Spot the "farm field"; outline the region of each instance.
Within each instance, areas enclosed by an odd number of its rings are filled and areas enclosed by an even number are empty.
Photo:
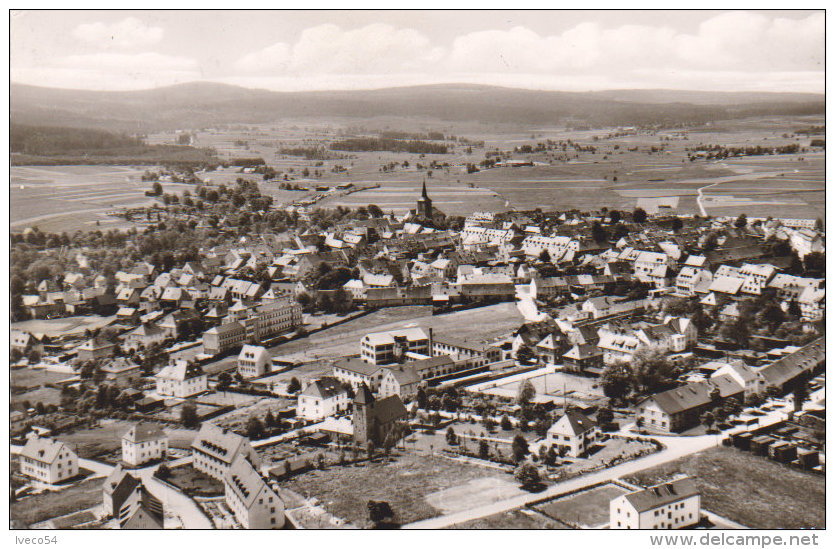
[[[214,147],[223,159],[262,157],[273,168],[289,176],[289,182],[307,187],[352,183],[356,186],[380,186],[346,195],[327,197],[316,203],[321,207],[376,205],[400,215],[413,207],[424,178],[435,206],[448,215],[465,215],[479,210],[534,209],[634,209],[638,197],[679,196],[678,213],[700,214],[696,199],[700,187],[718,183],[706,191],[715,198],[704,204],[709,215],[789,216],[812,217],[824,214],[824,152],[732,158],[721,161],[689,160],[685,149],[701,144],[770,147],[794,144],[807,147],[811,138],[792,135],[797,127],[825,123],[823,116],[758,118],[717,122],[707,127],[611,137],[618,127],[579,131],[556,127],[528,129],[506,125],[454,124],[440,121],[395,119],[378,122],[377,129],[410,128],[420,132],[432,128],[485,143],[467,155],[465,146],[455,143],[449,153],[420,155],[382,151],[360,152],[327,151],[327,159],[320,161],[278,154],[279,149],[297,147],[329,147],[353,122],[297,121],[196,132],[195,147]],[[152,200],[142,194],[150,185],[140,180],[144,168],[124,166],[13,166],[10,173],[11,227],[17,230],[36,225],[43,231],[87,229],[128,227],[126,222],[107,216],[105,212],[125,206],[150,204]],[[516,147],[548,140],[567,141],[596,148],[595,152],[556,149],[528,155],[513,155],[536,162],[533,166],[494,168],[466,174],[466,163],[479,163],[490,150],[512,151]],[[199,174],[214,184],[232,185],[239,176],[259,183],[262,192],[273,197],[276,206],[315,196],[315,191],[299,192],[278,189],[281,180],[265,183],[259,174],[243,174],[232,168]],[[174,133],[150,135],[149,143],[175,143]],[[191,185],[163,184],[165,192],[180,192]],[[417,162],[427,166],[433,161],[449,166],[427,170],[416,170]],[[381,166],[408,161],[410,166],[383,171]],[[304,169],[320,171],[319,177],[301,177]],[[746,189],[730,190],[737,181],[752,184]],[[800,182],[803,194],[784,190],[797,188]],[[651,147],[663,147],[663,152],[651,152]],[[333,171],[338,164],[344,171]]]
[[[21,230],[28,226],[36,226],[44,232],[91,230],[95,228],[106,229],[131,226],[123,220],[108,216],[106,212],[124,207],[150,205],[154,199],[144,196],[144,192],[150,188],[150,183],[140,181],[145,169],[125,166],[82,166],[11,166],[10,171],[10,226],[12,230]],[[181,192],[185,189],[193,189],[193,185],[163,183],[164,192]]]
[[[563,497],[535,506],[535,508],[544,514],[557,520],[583,528],[601,528],[609,523],[609,504],[612,499],[628,492],[625,488],[612,484],[606,484],[585,491]]]
[[[825,476],[799,471],[750,453],[727,447],[713,448],[636,474],[624,480],[646,486],[666,481],[678,474],[692,475],[701,493],[703,508],[749,527],[759,529],[822,529],[826,527],[825,512]]]
[[[280,484],[307,497],[314,497],[331,513],[360,527],[369,527],[368,514],[365,504],[369,499],[388,501],[395,514],[397,523],[405,524],[442,514],[442,509],[434,507],[431,501],[439,504],[439,493],[450,488],[465,486],[470,481],[476,479],[494,478],[513,483],[512,477],[496,470],[457,462],[440,457],[419,456],[406,453],[399,455],[384,463],[379,460],[369,465],[337,467],[310,471]],[[444,504],[462,509],[464,505],[477,506],[494,501],[489,493],[482,494],[464,489],[459,493],[446,492],[450,496]]]
[[[56,319],[36,319],[10,323],[11,329],[47,335],[49,337],[56,337],[70,335],[83,335],[86,330],[94,330],[108,325],[116,319],[116,315],[108,316],[75,316]]]

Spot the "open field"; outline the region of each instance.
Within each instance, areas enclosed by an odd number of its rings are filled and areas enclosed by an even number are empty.
[[[42,386],[51,383],[58,383],[74,376],[67,373],[49,371],[44,369],[18,368],[10,370],[10,386],[33,388]]]
[[[124,166],[82,166],[14,166],[10,168],[10,194],[11,212],[10,225],[13,230],[20,230],[28,226],[36,226],[46,232],[85,230],[93,230],[98,220],[100,229],[117,228],[128,226],[125,221],[104,215],[108,211],[128,206],[143,206],[152,204],[154,199],[144,196],[144,192],[150,188],[150,182],[141,182],[141,175],[147,169]],[[164,192],[181,192],[185,189],[193,190],[194,185],[163,183]]]
[[[703,508],[752,528],[765,529],[821,529],[825,528],[825,477],[796,470],[750,453],[726,447],[718,447],[694,454],[667,464],[640,472],[624,480],[646,486],[665,481],[678,474],[692,475],[701,493]]]
[[[452,526],[450,529],[564,529],[568,529],[568,527],[559,522],[530,509],[519,509],[500,514],[494,515],[466,522]]]
[[[17,521],[26,526],[53,518],[90,508],[102,503],[102,486],[104,479],[98,478],[81,482],[63,490],[55,492],[45,492],[18,500],[10,503],[9,510],[11,520]]]
[[[49,387],[43,387],[21,393],[10,394],[10,405],[24,404],[27,400],[31,406],[36,406],[39,402],[45,405],[60,405],[60,390]]]
[[[534,387],[537,395],[541,397],[548,396],[560,400],[564,397],[569,399],[583,401],[596,400],[604,396],[601,387],[594,387],[597,383],[597,379],[561,372],[555,372],[534,377],[528,379]],[[502,379],[494,381],[495,387],[482,389],[480,392],[494,395],[514,398],[518,393],[522,381],[514,381],[502,384]]]
[[[583,528],[600,528],[609,523],[609,504],[612,499],[628,492],[625,488],[612,484],[606,484],[592,489],[567,496],[538,505],[536,509],[549,516],[569,524],[573,524]]]
[[[11,329],[16,330],[20,330],[32,333],[44,334],[50,337],[55,337],[69,335],[82,335],[87,330],[94,330],[108,325],[116,319],[115,315],[107,316],[86,315],[84,316],[74,316],[55,319],[35,319],[11,323]]]
[[[439,457],[418,456],[409,453],[395,457],[386,463],[378,460],[374,463],[309,471],[280,484],[307,497],[315,497],[331,513],[361,527],[369,526],[368,514],[365,503],[370,499],[389,501],[398,523],[404,524],[443,514],[441,510],[429,503],[434,499],[438,503],[438,493],[449,488],[464,486],[473,479],[495,478],[501,481],[513,482],[511,477],[496,470],[462,463]],[[492,502],[490,492],[482,494],[465,490],[458,495],[462,498],[460,504],[449,498],[447,504],[459,507],[466,499],[472,507]]]
[[[107,419],[101,421],[99,426],[75,430],[75,431],[58,435],[58,439],[74,448],[81,458],[92,458],[98,455],[121,451],[121,437],[137,422],[121,420]],[[169,435],[169,447],[189,447],[194,437],[197,432],[188,429],[164,427],[165,432]]]

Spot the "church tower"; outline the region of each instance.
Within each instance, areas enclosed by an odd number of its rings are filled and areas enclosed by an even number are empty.
[[[357,388],[353,403],[353,412],[352,421],[354,433],[354,441],[359,444],[364,446],[369,440],[376,443],[375,420],[374,408],[375,406],[375,399],[365,382]]]
[[[432,208],[432,201],[428,196],[426,188],[425,179],[423,181],[422,192],[421,196],[417,202],[417,214],[418,216],[426,219],[431,220],[433,211]]]

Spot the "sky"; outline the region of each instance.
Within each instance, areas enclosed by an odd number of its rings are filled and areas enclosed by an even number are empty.
[[[822,11],[289,11],[84,11],[15,10],[10,13],[10,74],[12,82],[51,87],[109,90],[144,89],[194,81],[211,81],[279,91],[374,88],[435,83],[479,83],[523,88],[574,91],[655,88],[726,91],[824,92],[825,16]]]

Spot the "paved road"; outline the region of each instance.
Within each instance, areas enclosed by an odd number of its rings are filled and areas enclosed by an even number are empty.
[[[140,477],[145,485],[152,494],[163,502],[164,506],[178,516],[182,522],[184,529],[213,529],[213,525],[209,518],[205,515],[194,500],[180,492],[160,482],[153,477],[156,466],[134,471],[134,474]],[[178,459],[173,463],[178,465],[189,462],[191,457]]]

